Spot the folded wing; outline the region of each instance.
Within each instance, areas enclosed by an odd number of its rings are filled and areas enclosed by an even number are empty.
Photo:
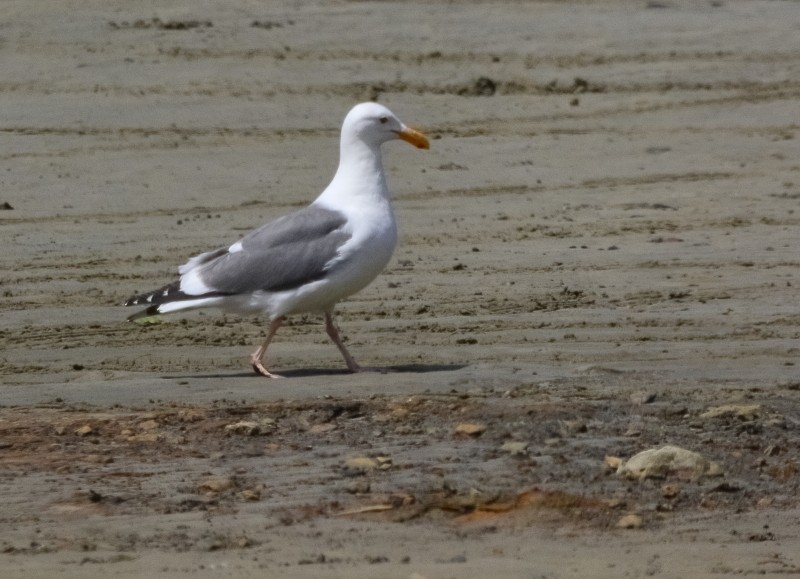
[[[351,237],[346,228],[346,217],[339,212],[312,205],[280,218],[253,231],[231,246],[204,253],[193,258],[179,268],[181,279],[160,289],[130,298],[125,305],[147,304],[153,306],[172,302],[219,296],[229,296],[259,291],[274,292],[290,290],[324,278],[343,244]]]

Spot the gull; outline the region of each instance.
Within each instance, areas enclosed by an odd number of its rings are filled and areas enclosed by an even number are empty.
[[[331,182],[311,204],[259,227],[231,245],[197,255],[178,268],[179,279],[156,290],[133,296],[125,302],[125,306],[147,305],[145,309],[129,317],[131,321],[143,318],[205,308],[215,308],[239,314],[261,314],[270,319],[265,340],[250,356],[249,362],[256,373],[269,378],[281,377],[269,371],[265,359],[266,351],[288,315],[321,311],[324,315],[326,332],[340,352],[349,371],[356,372],[361,369],[344,344],[333,319],[334,306],[341,300],[363,289],[374,280],[390,261],[397,242],[397,228],[382,163],[381,145],[389,140],[401,139],[419,148],[429,149],[429,141],[424,134],[405,125],[386,106],[369,102],[356,105],[346,116],[341,129],[339,166]]]

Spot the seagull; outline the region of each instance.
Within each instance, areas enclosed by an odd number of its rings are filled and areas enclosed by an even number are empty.
[[[256,373],[269,378],[281,377],[269,371],[265,359],[267,349],[288,315],[315,312],[324,313],[326,332],[339,350],[350,373],[361,369],[344,344],[333,319],[333,311],[337,302],[361,290],[373,281],[389,262],[397,243],[397,228],[382,164],[381,145],[390,140],[401,139],[421,149],[429,149],[429,141],[424,134],[405,125],[387,107],[371,102],[357,104],[346,116],[341,129],[339,166],[331,182],[310,205],[259,227],[231,245],[197,255],[178,268],[179,279],[159,289],[130,297],[124,306],[147,305],[145,309],[129,317],[129,321],[160,315],[206,308],[215,308],[239,314],[262,314],[270,320],[265,340],[250,356],[249,362]]]

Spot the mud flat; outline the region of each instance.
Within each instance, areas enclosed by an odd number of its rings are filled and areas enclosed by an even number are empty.
[[[144,8],[121,2],[66,2],[53,14],[44,3],[6,2],[0,38],[4,74],[0,80],[0,223],[5,249],[0,256],[0,493],[0,566],[3,577],[265,576],[270,577],[708,577],[800,574],[800,458],[799,165],[800,5],[787,1],[356,3],[281,4],[164,2]],[[336,167],[338,125],[353,103],[375,98],[433,137],[430,152],[389,144],[384,155],[401,229],[401,243],[390,267],[372,286],[340,306],[339,321],[356,358],[375,371],[349,376],[315,316],[296,317],[271,348],[274,367],[287,378],[270,382],[249,373],[245,357],[264,333],[263,320],[199,314],[144,328],[126,323],[122,300],[170,280],[178,263],[313,199]],[[700,454],[702,466],[654,465],[631,478],[616,474],[621,461],[667,444]]]

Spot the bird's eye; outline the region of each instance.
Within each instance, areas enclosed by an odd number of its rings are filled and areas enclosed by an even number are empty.
[[[388,121],[388,117],[384,116],[383,116],[379,118],[380,123],[382,124],[386,124]]]

